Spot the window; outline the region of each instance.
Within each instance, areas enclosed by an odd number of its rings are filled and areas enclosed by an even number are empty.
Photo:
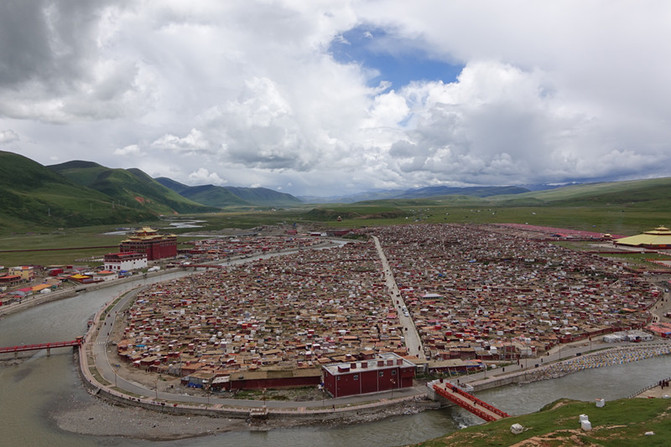
[[[358,374],[354,374],[356,375],[353,375],[353,380],[357,381],[359,379],[359,375]]]
[[[379,377],[384,377],[384,371],[380,371],[379,373]]]
[[[397,372],[396,370],[392,370],[391,372],[392,376],[395,376]]]
[[[337,381],[340,381],[341,377],[342,376],[337,376]]]

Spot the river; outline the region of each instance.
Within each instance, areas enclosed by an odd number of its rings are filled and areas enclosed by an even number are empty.
[[[304,446],[335,446],[352,445],[393,446],[419,442],[456,430],[459,424],[478,424],[478,419],[459,409],[451,408],[392,418],[372,423],[333,427],[316,426],[273,430],[266,432],[234,432],[176,441],[159,442],[111,437],[84,436],[63,431],[57,428],[48,415],[54,409],[96,399],[85,392],[78,376],[71,349],[56,349],[48,357],[45,351],[39,351],[18,364],[7,361],[0,362],[0,427],[2,432],[0,445],[17,446],[22,445],[60,447],[97,446],[219,446],[223,445],[250,446],[277,446],[281,445]],[[597,398],[614,399],[627,396],[645,386],[669,375],[671,357],[667,356],[614,367],[583,371],[557,380],[544,381],[522,386],[513,386],[480,392],[479,397],[513,415],[531,412],[560,397],[590,400]],[[83,293],[74,297],[40,306],[0,319],[0,346],[4,346],[68,340],[83,334],[92,315],[114,296],[131,288],[131,283]],[[149,280],[138,281],[144,284],[185,274],[180,272]],[[12,355],[4,355],[3,359],[11,359]]]

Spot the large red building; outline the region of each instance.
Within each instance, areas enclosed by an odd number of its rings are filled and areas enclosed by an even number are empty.
[[[148,227],[144,227],[128,238],[120,243],[120,252],[134,252],[147,254],[147,260],[154,260],[173,257],[177,256],[177,246],[176,235],[172,234],[158,234],[157,230]]]
[[[344,396],[376,392],[409,387],[413,386],[413,381],[415,374],[416,365],[394,353],[378,353],[375,358],[369,360],[355,361],[325,365],[322,368],[324,384],[325,389],[335,398]]]

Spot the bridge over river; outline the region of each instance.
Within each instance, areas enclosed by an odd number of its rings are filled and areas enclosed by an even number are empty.
[[[427,385],[430,389],[438,395],[456,404],[484,420],[488,422],[498,420],[503,418],[510,417],[510,415],[483,401],[474,396],[455,385],[447,381],[441,380],[430,381]]]
[[[56,342],[45,343],[25,345],[21,345],[5,347],[0,347],[0,354],[7,353],[16,353],[20,352],[29,351],[41,350],[46,349],[49,356],[50,350],[54,348],[71,347],[79,347],[83,341],[83,337],[78,338],[70,341]]]

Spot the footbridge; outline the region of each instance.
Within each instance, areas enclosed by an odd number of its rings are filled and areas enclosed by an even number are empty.
[[[503,418],[510,417],[510,415],[481,400],[451,383],[441,380],[432,381],[426,385],[438,395],[456,404],[484,420],[488,422],[498,420]]]
[[[0,354],[5,353],[16,353],[20,352],[29,351],[41,350],[46,349],[49,356],[50,350],[54,348],[71,347],[77,347],[81,345],[83,341],[82,336],[76,339],[71,341],[56,342],[36,344],[25,345],[21,345],[5,347],[0,347]]]

